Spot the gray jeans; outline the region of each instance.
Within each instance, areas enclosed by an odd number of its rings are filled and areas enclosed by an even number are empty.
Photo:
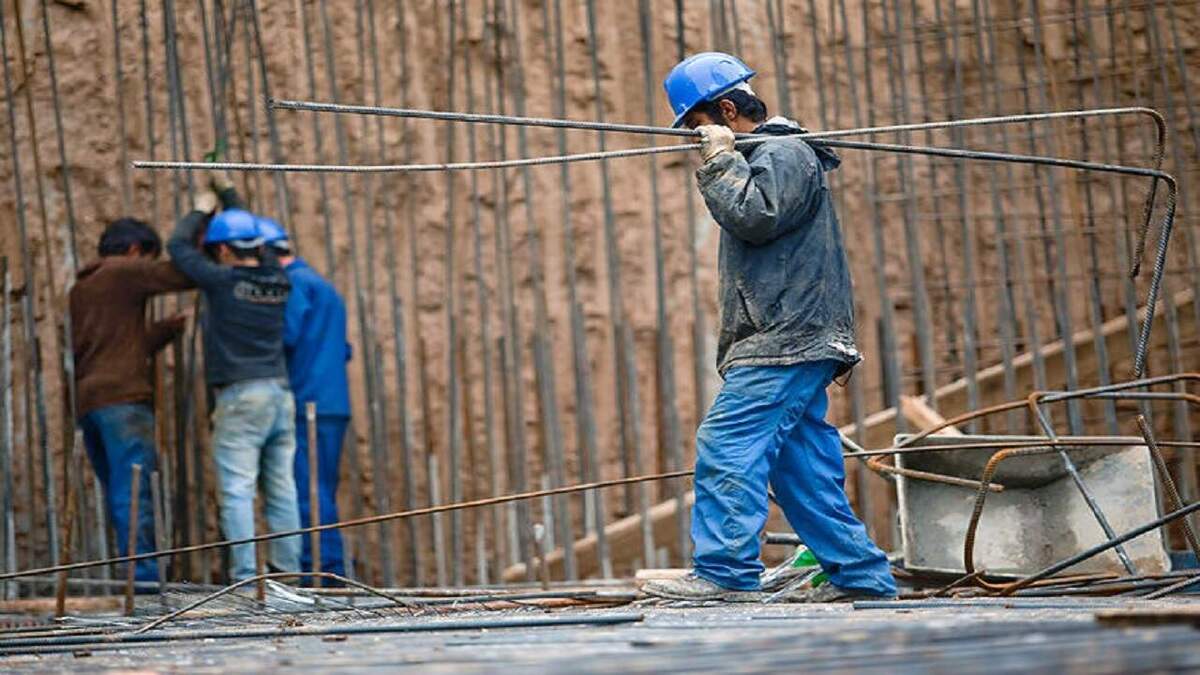
[[[272,378],[241,381],[218,390],[214,415],[213,443],[220,484],[220,524],[225,537],[234,540],[253,537],[255,533],[255,516],[254,503],[257,486],[262,485],[265,501],[265,519],[271,533],[300,528],[293,466],[296,448],[294,401],[286,380]],[[302,538],[295,536],[270,541],[269,563],[279,571],[298,572]],[[254,576],[257,570],[254,544],[239,544],[231,548],[229,577],[235,581]]]

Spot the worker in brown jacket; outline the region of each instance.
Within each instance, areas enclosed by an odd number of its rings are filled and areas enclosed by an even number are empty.
[[[129,527],[137,526],[137,554],[155,550],[152,509],[140,508],[137,525],[129,523],[132,491],[138,490],[140,504],[150,504],[149,476],[157,467],[154,433],[152,357],[185,328],[185,317],[181,315],[149,324],[146,319],[146,304],[153,295],[190,288],[194,285],[167,260],[158,260],[163,247],[159,235],[146,223],[123,217],[109,225],[99,239],[99,259],[81,269],[69,296],[76,383],[76,417],[83,434],[85,446],[99,482],[103,487],[109,519],[115,530],[121,555],[128,554]],[[137,563],[136,579],[147,581],[157,579],[156,565],[150,559]],[[132,485],[131,467],[136,464],[142,467],[140,485]]]

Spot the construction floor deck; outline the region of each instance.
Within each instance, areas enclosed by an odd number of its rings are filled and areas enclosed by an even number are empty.
[[[593,673],[738,672],[802,673],[827,672],[989,672],[1200,672],[1200,599],[1158,600],[1032,598],[960,600],[904,601],[891,604],[664,606],[641,602],[597,608],[520,607],[498,610],[409,614],[406,612],[366,619],[361,612],[315,612],[267,622],[258,617],[198,617],[144,634],[154,642],[113,644],[86,634],[86,625],[103,618],[75,619],[76,637],[43,643],[8,632],[0,642],[0,670],[7,672],[80,672],[121,671],[217,673],[316,671],[406,671],[426,673],[549,672]]]

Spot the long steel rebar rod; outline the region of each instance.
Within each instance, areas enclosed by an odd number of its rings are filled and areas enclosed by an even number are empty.
[[[664,473],[592,482],[557,488],[499,496],[455,504],[448,504],[365,517],[275,533],[267,533],[244,539],[213,542],[105,559],[9,572],[0,575],[0,581],[41,576],[67,571],[132,562],[250,543],[255,543],[316,532],[374,524],[391,520],[405,519],[465,508],[472,508],[540,498],[554,495],[589,491],[631,483],[682,478],[692,475],[693,471],[673,471]],[[1140,440],[1134,437],[1077,437],[1071,436],[1052,441],[1046,438],[1027,441],[993,441],[929,447],[900,447],[862,453],[868,455],[900,454],[1000,447],[1012,448],[1093,445],[1125,445]],[[1159,446],[1200,448],[1200,442],[1159,441]],[[1027,405],[1025,400],[1012,402],[1020,406]],[[855,457],[859,454],[851,452],[844,456]],[[910,437],[901,444],[914,442]]]
[[[269,107],[302,111],[377,115],[450,121],[567,128],[574,129],[696,137],[698,132],[691,130],[604,122],[443,111],[435,111],[280,99],[269,101]],[[901,124],[798,134],[805,139],[822,139],[883,133],[902,133],[940,129],[961,129],[966,127],[1033,122],[1133,114],[1149,116],[1155,125],[1156,138],[1153,156],[1155,168],[1160,168],[1164,156],[1167,128],[1163,115],[1150,107],[1124,107],[1022,114],[930,122]],[[1150,185],[1136,248],[1131,261],[1131,278],[1138,275],[1158,184],[1157,180]],[[742,139],[753,138],[754,134],[738,134]]]
[[[31,576],[40,576],[65,571],[153,559],[162,556],[169,556],[246,544],[253,544],[287,537],[360,526],[441,513],[467,508],[473,508],[513,502],[519,502],[562,494],[568,494],[636,483],[686,477],[692,475],[693,471],[687,470],[620,478],[535,491],[531,491],[486,498],[453,504],[443,504],[416,509],[364,517],[292,530],[260,534],[248,538],[205,543],[137,554],[120,556],[102,560],[77,562],[67,565],[57,565],[0,574],[0,581]]]
[[[1053,157],[971,150],[826,139],[815,139],[814,143],[841,148],[933,156],[980,161],[991,161],[1096,171],[1152,178],[1155,185],[1160,181],[1166,182],[1168,187],[1167,203],[1158,242],[1153,271],[1146,298],[1146,318],[1141,328],[1134,357],[1133,375],[1136,379],[1144,374],[1149,337],[1167,260],[1167,252],[1174,220],[1178,188],[1175,177],[1158,169]],[[639,148],[527,159],[437,164],[373,165],[295,165],[186,162],[134,162],[135,168],[152,169],[183,169],[187,170],[220,169],[249,171],[264,170],[353,173],[438,171],[497,169],[639,156],[664,152],[678,152],[699,149],[700,143],[672,146]],[[737,143],[762,143],[771,139],[751,138],[742,140]]]
[[[351,586],[410,610],[419,608],[414,602],[376,589],[366,584],[332,573],[314,571],[305,572],[273,572],[254,576],[237,581],[205,596],[173,612],[164,615],[134,630],[130,635],[138,635],[146,633],[242,587],[265,580],[308,577],[315,580],[330,579],[344,585]]]
[[[0,655],[8,656],[45,650],[86,651],[85,647],[104,648],[111,645],[168,643],[189,640],[243,639],[338,635],[361,635],[394,633],[487,630],[506,628],[595,625],[599,626],[642,621],[642,613],[624,612],[596,614],[568,614],[553,616],[516,616],[497,619],[461,619],[391,624],[339,624],[316,626],[253,628],[245,629],[210,629],[143,634],[126,633],[99,639],[89,635],[11,640],[0,643]]]
[[[596,121],[451,111],[443,111],[280,99],[272,99],[268,105],[273,108],[300,111],[374,115],[455,122],[463,122],[542,127],[698,138],[700,132],[690,129]],[[1162,114],[1152,108],[1141,106],[1103,108],[1019,114],[889,125],[875,125],[858,128],[812,132],[808,131],[796,135],[808,139],[820,139],[893,133],[1063,120],[1085,117],[1119,116],[1135,114],[1151,117],[1156,127],[1156,147],[1165,146],[1167,126]],[[756,134],[737,134],[738,138],[755,138]]]

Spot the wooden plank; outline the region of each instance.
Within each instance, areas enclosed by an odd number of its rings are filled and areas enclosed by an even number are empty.
[[[1097,611],[1093,614],[1097,622],[1108,627],[1139,627],[1168,624],[1189,624],[1195,627],[1200,627],[1200,607],[1186,605],[1184,606],[1170,606],[1106,609]]]
[[[944,417],[930,406],[920,397],[901,395],[900,400],[900,406],[901,412],[905,419],[917,429],[926,429],[942,424],[946,421]],[[955,426],[949,426],[938,432],[939,435],[954,436],[963,436],[962,432]]]

